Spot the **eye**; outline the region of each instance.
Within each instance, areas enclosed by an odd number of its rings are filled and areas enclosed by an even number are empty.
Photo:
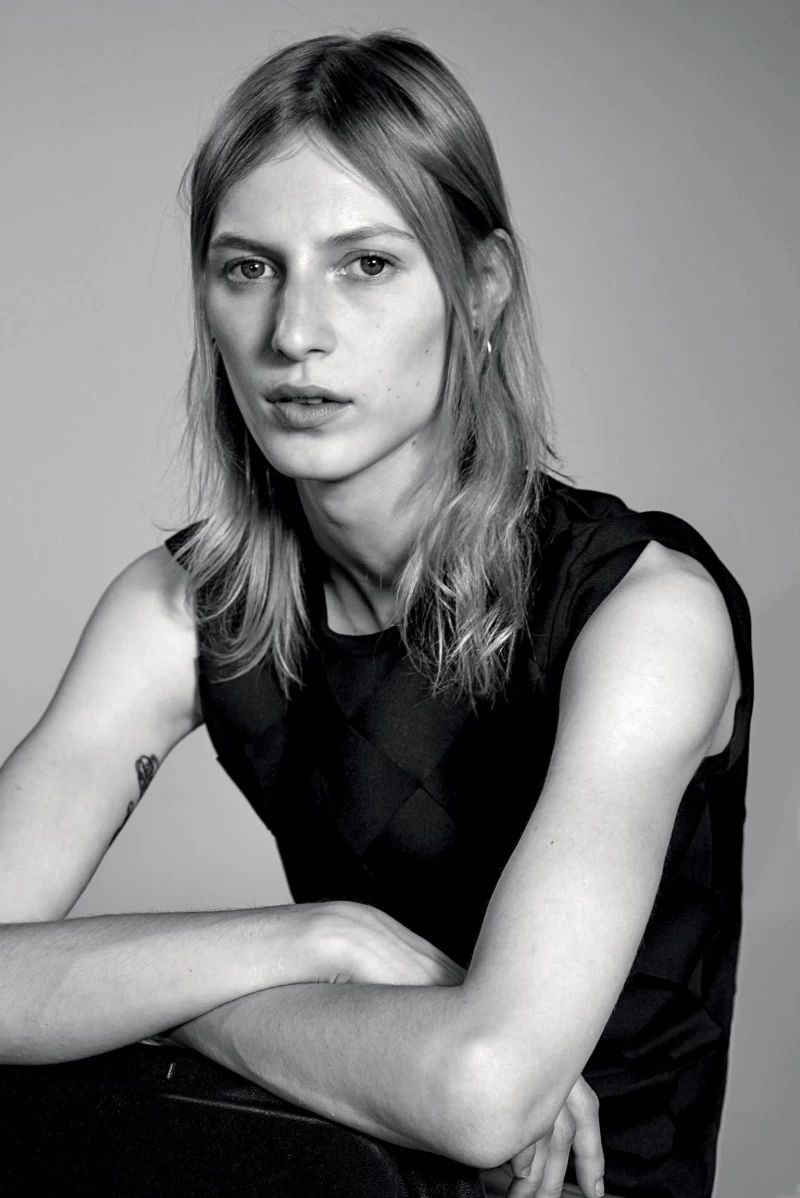
[[[353,277],[366,281],[373,280],[382,280],[397,267],[393,260],[384,255],[375,253],[362,253],[345,265],[352,266],[357,263],[363,272],[357,272]],[[385,269],[389,267],[389,272]]]
[[[243,259],[227,265],[225,269],[225,275],[231,282],[238,283],[257,282],[266,277],[267,263],[256,259]],[[242,272],[237,275],[237,271]]]

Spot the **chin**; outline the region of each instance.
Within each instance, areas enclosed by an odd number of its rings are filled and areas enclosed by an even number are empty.
[[[300,481],[339,482],[351,477],[364,468],[364,464],[350,461],[343,461],[341,455],[322,452],[309,452],[308,448],[302,453],[290,454],[264,453],[265,458],[273,469],[285,477]]]

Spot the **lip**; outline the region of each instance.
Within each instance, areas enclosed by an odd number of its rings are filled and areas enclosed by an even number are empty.
[[[341,404],[346,404],[351,402],[350,398],[329,389],[314,384],[298,385],[282,383],[266,391],[263,396],[270,402],[275,403],[296,400],[306,400],[320,397],[326,402]]]
[[[349,405],[348,403],[327,401],[315,404],[301,402],[297,400],[274,401],[271,406],[277,421],[283,428],[291,430],[305,430],[315,428],[335,420],[345,414]]]

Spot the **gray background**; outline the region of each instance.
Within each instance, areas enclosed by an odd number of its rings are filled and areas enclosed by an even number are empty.
[[[744,586],[754,617],[757,701],[753,729],[745,869],[745,930],[716,1198],[782,1198],[800,1192],[798,1162],[800,930],[798,748],[795,693],[800,566],[797,541],[799,176],[800,6],[790,0],[595,0],[509,0],[466,7],[455,0],[301,0],[160,0],[34,3],[5,6],[2,18],[2,312],[4,420],[0,465],[5,516],[2,526],[4,662],[0,757],[6,755],[42,714],[100,591],[125,564],[164,538],[153,525],[181,519],[182,479],[170,466],[182,421],[180,391],[189,352],[186,235],[173,195],[182,169],[219,101],[246,68],[288,41],[323,32],[403,26],[449,60],[474,97],[494,136],[531,265],[566,465],[581,485],[618,493],[634,508],[673,511],[697,527]],[[268,904],[289,897],[271,838],[221,771],[202,729],[177,748],[77,906],[76,913]]]

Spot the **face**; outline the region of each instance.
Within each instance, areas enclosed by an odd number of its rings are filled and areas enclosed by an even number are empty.
[[[353,170],[304,140],[286,156],[260,165],[226,193],[212,230],[204,283],[207,316],[237,402],[250,433],[268,461],[282,474],[298,479],[338,482],[358,475],[386,481],[392,476],[411,480],[432,445],[444,371],[447,317],[443,294],[423,249],[394,205]],[[275,398],[273,391],[284,384],[331,390],[348,402],[317,405]]]

